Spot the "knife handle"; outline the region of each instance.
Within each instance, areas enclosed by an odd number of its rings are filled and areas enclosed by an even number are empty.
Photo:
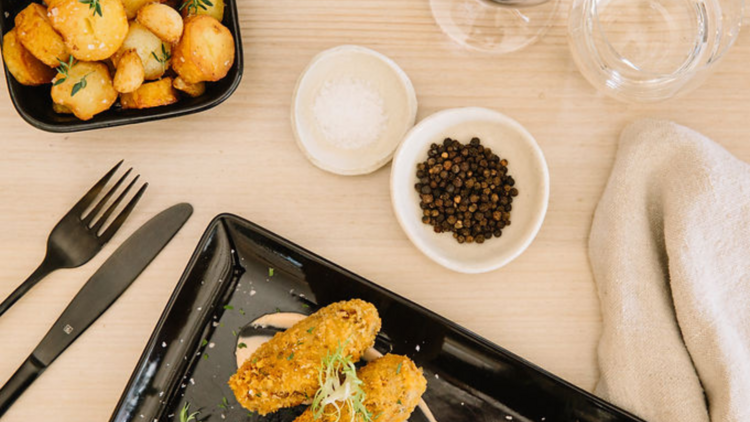
[[[25,361],[8,381],[0,390],[0,418],[9,408],[43,371],[45,368],[33,355],[28,357]]]

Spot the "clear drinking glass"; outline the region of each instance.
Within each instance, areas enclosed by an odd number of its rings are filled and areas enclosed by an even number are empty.
[[[489,53],[500,54],[510,53],[525,47],[539,40],[551,25],[558,9],[559,0],[430,0],[431,8],[436,22],[447,35],[467,49]]]
[[[655,102],[664,100],[694,88],[705,78],[710,67],[724,55],[736,39],[741,25],[744,0],[573,0],[569,17],[569,42],[573,57],[582,74],[596,87],[610,96],[629,102]]]

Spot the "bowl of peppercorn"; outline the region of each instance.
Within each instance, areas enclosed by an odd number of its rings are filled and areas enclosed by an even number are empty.
[[[428,257],[449,269],[464,273],[483,273],[497,269],[509,263],[527,249],[538,233],[545,217],[549,198],[549,174],[544,155],[532,135],[516,121],[499,112],[483,108],[472,107],[444,110],[425,118],[408,133],[394,156],[391,177],[391,195],[395,215],[409,239]]]

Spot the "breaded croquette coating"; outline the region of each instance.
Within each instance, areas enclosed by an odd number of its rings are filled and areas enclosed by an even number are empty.
[[[365,392],[366,397],[363,403],[375,422],[403,422],[407,421],[419,402],[422,395],[426,390],[427,383],[421,371],[409,358],[398,355],[389,354],[369,363],[358,371],[358,377],[362,382],[361,388]],[[350,409],[343,405],[339,420],[337,419],[332,405],[328,405],[319,419],[315,419],[313,409],[309,408],[294,421],[297,422],[325,422],[348,421],[352,420]],[[353,420],[357,422],[365,422],[364,417],[358,413]]]
[[[255,352],[229,380],[229,384],[240,404],[248,410],[264,415],[283,408],[297,406],[312,398],[320,387],[318,373],[323,358],[343,344],[343,353],[350,356],[355,363],[367,349],[373,346],[377,334],[382,326],[376,307],[369,303],[358,299],[335,303],[321,309],[283,332],[278,333]]]

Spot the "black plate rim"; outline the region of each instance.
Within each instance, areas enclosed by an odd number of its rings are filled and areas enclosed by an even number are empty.
[[[73,123],[57,124],[50,124],[37,119],[32,116],[20,106],[18,98],[21,94],[14,89],[11,81],[13,77],[6,66],[3,66],[5,75],[7,89],[14,108],[21,118],[30,125],[37,129],[51,133],[70,133],[109,128],[172,118],[194,114],[214,108],[224,102],[231,97],[239,86],[243,77],[244,69],[244,54],[236,0],[231,0],[224,3],[231,8],[233,19],[223,23],[229,28],[233,35],[235,46],[235,64],[237,71],[233,74],[231,84],[218,98],[208,102],[184,107],[179,109],[164,111],[148,115],[126,116],[110,116],[105,120],[93,122],[78,120]],[[6,31],[0,19],[0,45],[2,45],[4,35]]]

